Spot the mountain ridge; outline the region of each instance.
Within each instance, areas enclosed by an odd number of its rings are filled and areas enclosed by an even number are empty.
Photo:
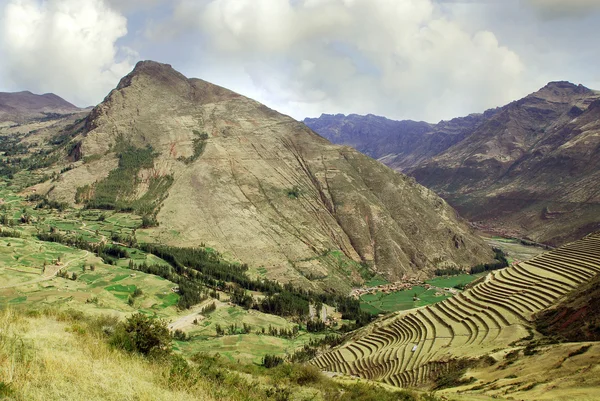
[[[57,95],[52,93],[47,93],[39,95],[33,93],[29,91],[22,91],[18,92],[0,92],[0,122],[6,122],[23,123],[37,119],[47,118],[50,114],[68,114],[81,111],[80,108],[68,102]]]
[[[340,127],[347,127],[346,120],[329,122],[330,126],[306,119],[307,124],[339,144],[351,141],[345,138],[351,137],[355,147],[395,169],[412,175],[422,184],[440,194],[466,218],[478,222],[480,227],[504,234],[525,237],[555,245],[575,239],[600,227],[600,223],[595,216],[598,208],[592,183],[595,179],[597,168],[594,160],[598,117],[596,111],[599,94],[591,89],[564,81],[555,81],[519,100],[486,112],[452,120],[458,129],[453,136],[446,122],[435,124],[429,133],[418,135],[403,131],[380,133],[360,140],[361,132],[369,131],[367,118],[354,118],[355,127],[348,128],[351,133],[342,138],[331,133]],[[436,130],[446,133],[447,141],[431,142]],[[553,187],[558,183],[569,188],[562,190]],[[410,146],[402,146],[410,138]],[[543,170],[552,171],[551,176]],[[562,207],[570,204],[574,207]]]

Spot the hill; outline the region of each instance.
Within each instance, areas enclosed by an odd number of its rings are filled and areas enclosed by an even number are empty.
[[[492,259],[492,252],[445,202],[431,191],[352,149],[333,145],[298,122],[239,94],[198,79],[188,79],[165,64],[147,61],[139,63],[86,119],[64,132],[69,168],[62,172],[59,180],[38,185],[35,189],[58,201],[78,203],[87,207],[133,211],[143,216],[146,226],[159,226],[152,229],[162,243],[196,247],[203,243],[228,257],[249,264],[254,275],[299,284],[306,287],[346,291],[376,273],[392,279],[404,276],[428,276],[436,267],[451,265],[467,267]]]
[[[487,111],[483,114],[436,124],[421,135],[398,127],[411,126],[408,122],[398,122],[394,131],[364,136],[357,149],[367,150],[377,148],[369,154],[390,166],[412,175],[417,181],[438,193],[469,220],[478,222],[485,229],[556,245],[578,238],[600,227],[597,185],[599,170],[598,162],[600,118],[600,97],[596,91],[566,82],[552,82],[538,91],[500,108]],[[372,118],[361,117],[357,137],[369,126]],[[328,137],[335,137],[326,126],[322,132]],[[345,143],[347,136],[342,135],[339,142]],[[306,120],[311,127],[315,125],[314,121]],[[447,126],[454,126],[456,130],[448,130]]]
[[[54,117],[58,115],[74,113],[80,111],[81,109],[66,101],[55,94],[49,93],[41,95],[37,95],[27,91],[12,93],[0,92],[0,123],[5,122],[20,124],[34,120],[46,119]]]
[[[431,306],[385,317],[354,333],[353,337],[343,345],[314,359],[312,363],[324,370],[376,380],[400,387],[425,386],[441,389],[448,387],[460,387],[461,391],[482,392],[492,395],[514,396],[530,399],[557,399],[558,395],[597,394],[597,364],[593,359],[598,357],[598,344],[558,344],[534,331],[536,314],[558,304],[565,296],[582,294],[588,284],[596,280],[600,267],[600,232],[552,251],[537,256],[532,259],[489,274],[484,280],[459,295]],[[523,367],[545,358],[543,372]],[[567,367],[566,361],[592,350],[592,354]],[[526,361],[517,370],[510,367],[523,357]],[[548,319],[552,323],[565,328],[565,320]],[[563,371],[553,373],[549,366],[563,367]],[[573,324],[579,320],[574,314],[569,319]],[[586,311],[580,303],[578,311]],[[500,379],[510,379],[501,384]]]

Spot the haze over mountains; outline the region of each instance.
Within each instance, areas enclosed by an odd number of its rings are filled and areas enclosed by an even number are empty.
[[[487,228],[552,244],[559,244],[600,228],[599,168],[598,159],[600,148],[600,97],[598,92],[566,82],[551,82],[542,89],[508,105],[485,112],[434,124],[408,121],[393,121],[373,116],[322,116],[317,119],[306,119],[304,123],[335,143],[348,144],[397,170],[407,173],[442,196],[464,216],[472,221],[477,221]]]
[[[132,173],[128,190],[120,188],[111,202],[150,202],[153,216],[161,223],[157,229],[165,243],[193,246],[203,243],[254,268],[266,267],[268,277],[317,287],[348,290],[352,284],[361,282],[361,272],[368,268],[391,279],[398,279],[404,275],[425,276],[437,267],[452,266],[467,267],[492,260],[492,251],[442,199],[424,187],[350,148],[332,145],[300,123],[238,94],[198,79],[188,79],[165,64],[147,61],[139,63],[89,116],[87,120],[72,128],[70,157],[75,167],[63,173],[59,181],[38,186],[39,190],[60,201],[106,202],[100,195],[115,177],[113,171],[122,164],[124,146],[139,150],[151,146],[153,159]]]

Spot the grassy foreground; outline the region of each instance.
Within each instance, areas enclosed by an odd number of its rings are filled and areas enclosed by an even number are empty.
[[[344,400],[436,400],[435,396],[402,391],[391,391],[375,385],[335,381],[326,377],[314,367],[304,365],[284,364],[270,370],[260,366],[232,364],[217,357],[200,354],[192,356],[189,361],[175,355],[150,358],[111,347],[107,339],[119,320],[109,316],[89,317],[77,311],[52,309],[26,312],[5,309],[0,312],[0,399],[19,400],[170,400]]]

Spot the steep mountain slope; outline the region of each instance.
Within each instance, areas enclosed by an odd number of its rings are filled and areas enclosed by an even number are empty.
[[[196,246],[204,243],[232,258],[250,264],[256,274],[309,286],[347,290],[352,285],[361,282],[368,269],[393,279],[405,275],[424,276],[437,266],[448,264],[469,266],[492,258],[491,252],[445,202],[429,190],[352,149],[332,145],[300,123],[238,94],[198,79],[188,79],[167,65],[143,61],[89,114],[84,131],[74,135],[71,158],[79,161],[49,188],[51,197],[103,207],[128,207],[157,219],[162,243]]]
[[[600,276],[596,276],[592,281],[574,291],[562,302],[553,308],[539,314],[536,318],[536,327],[538,331],[550,336],[557,336],[568,341],[600,341]]]
[[[599,94],[587,88],[566,82],[551,82],[541,90],[500,108],[434,125],[427,131],[417,131],[414,127],[426,128],[423,124],[408,121],[373,124],[375,118],[354,116],[306,120],[316,131],[337,142],[350,144],[378,159],[391,167],[414,176],[419,182],[442,196],[464,216],[470,220],[479,222],[486,228],[507,234],[528,237],[537,241],[558,244],[580,237],[600,227],[600,207],[598,201],[598,164],[600,116]]]
[[[41,95],[37,95],[27,91],[12,93],[0,92],[0,122],[24,123],[36,119],[42,119],[54,114],[68,114],[80,111],[80,109],[56,95],[51,93]]]
[[[411,173],[418,181],[440,193],[471,220],[481,221],[494,228],[527,236],[537,241],[559,244],[600,228],[600,188],[597,184],[600,173],[598,158],[600,150],[600,102],[596,93],[584,87],[564,82],[553,82],[539,91],[506,106],[480,126],[464,140],[437,156],[413,169]]]

